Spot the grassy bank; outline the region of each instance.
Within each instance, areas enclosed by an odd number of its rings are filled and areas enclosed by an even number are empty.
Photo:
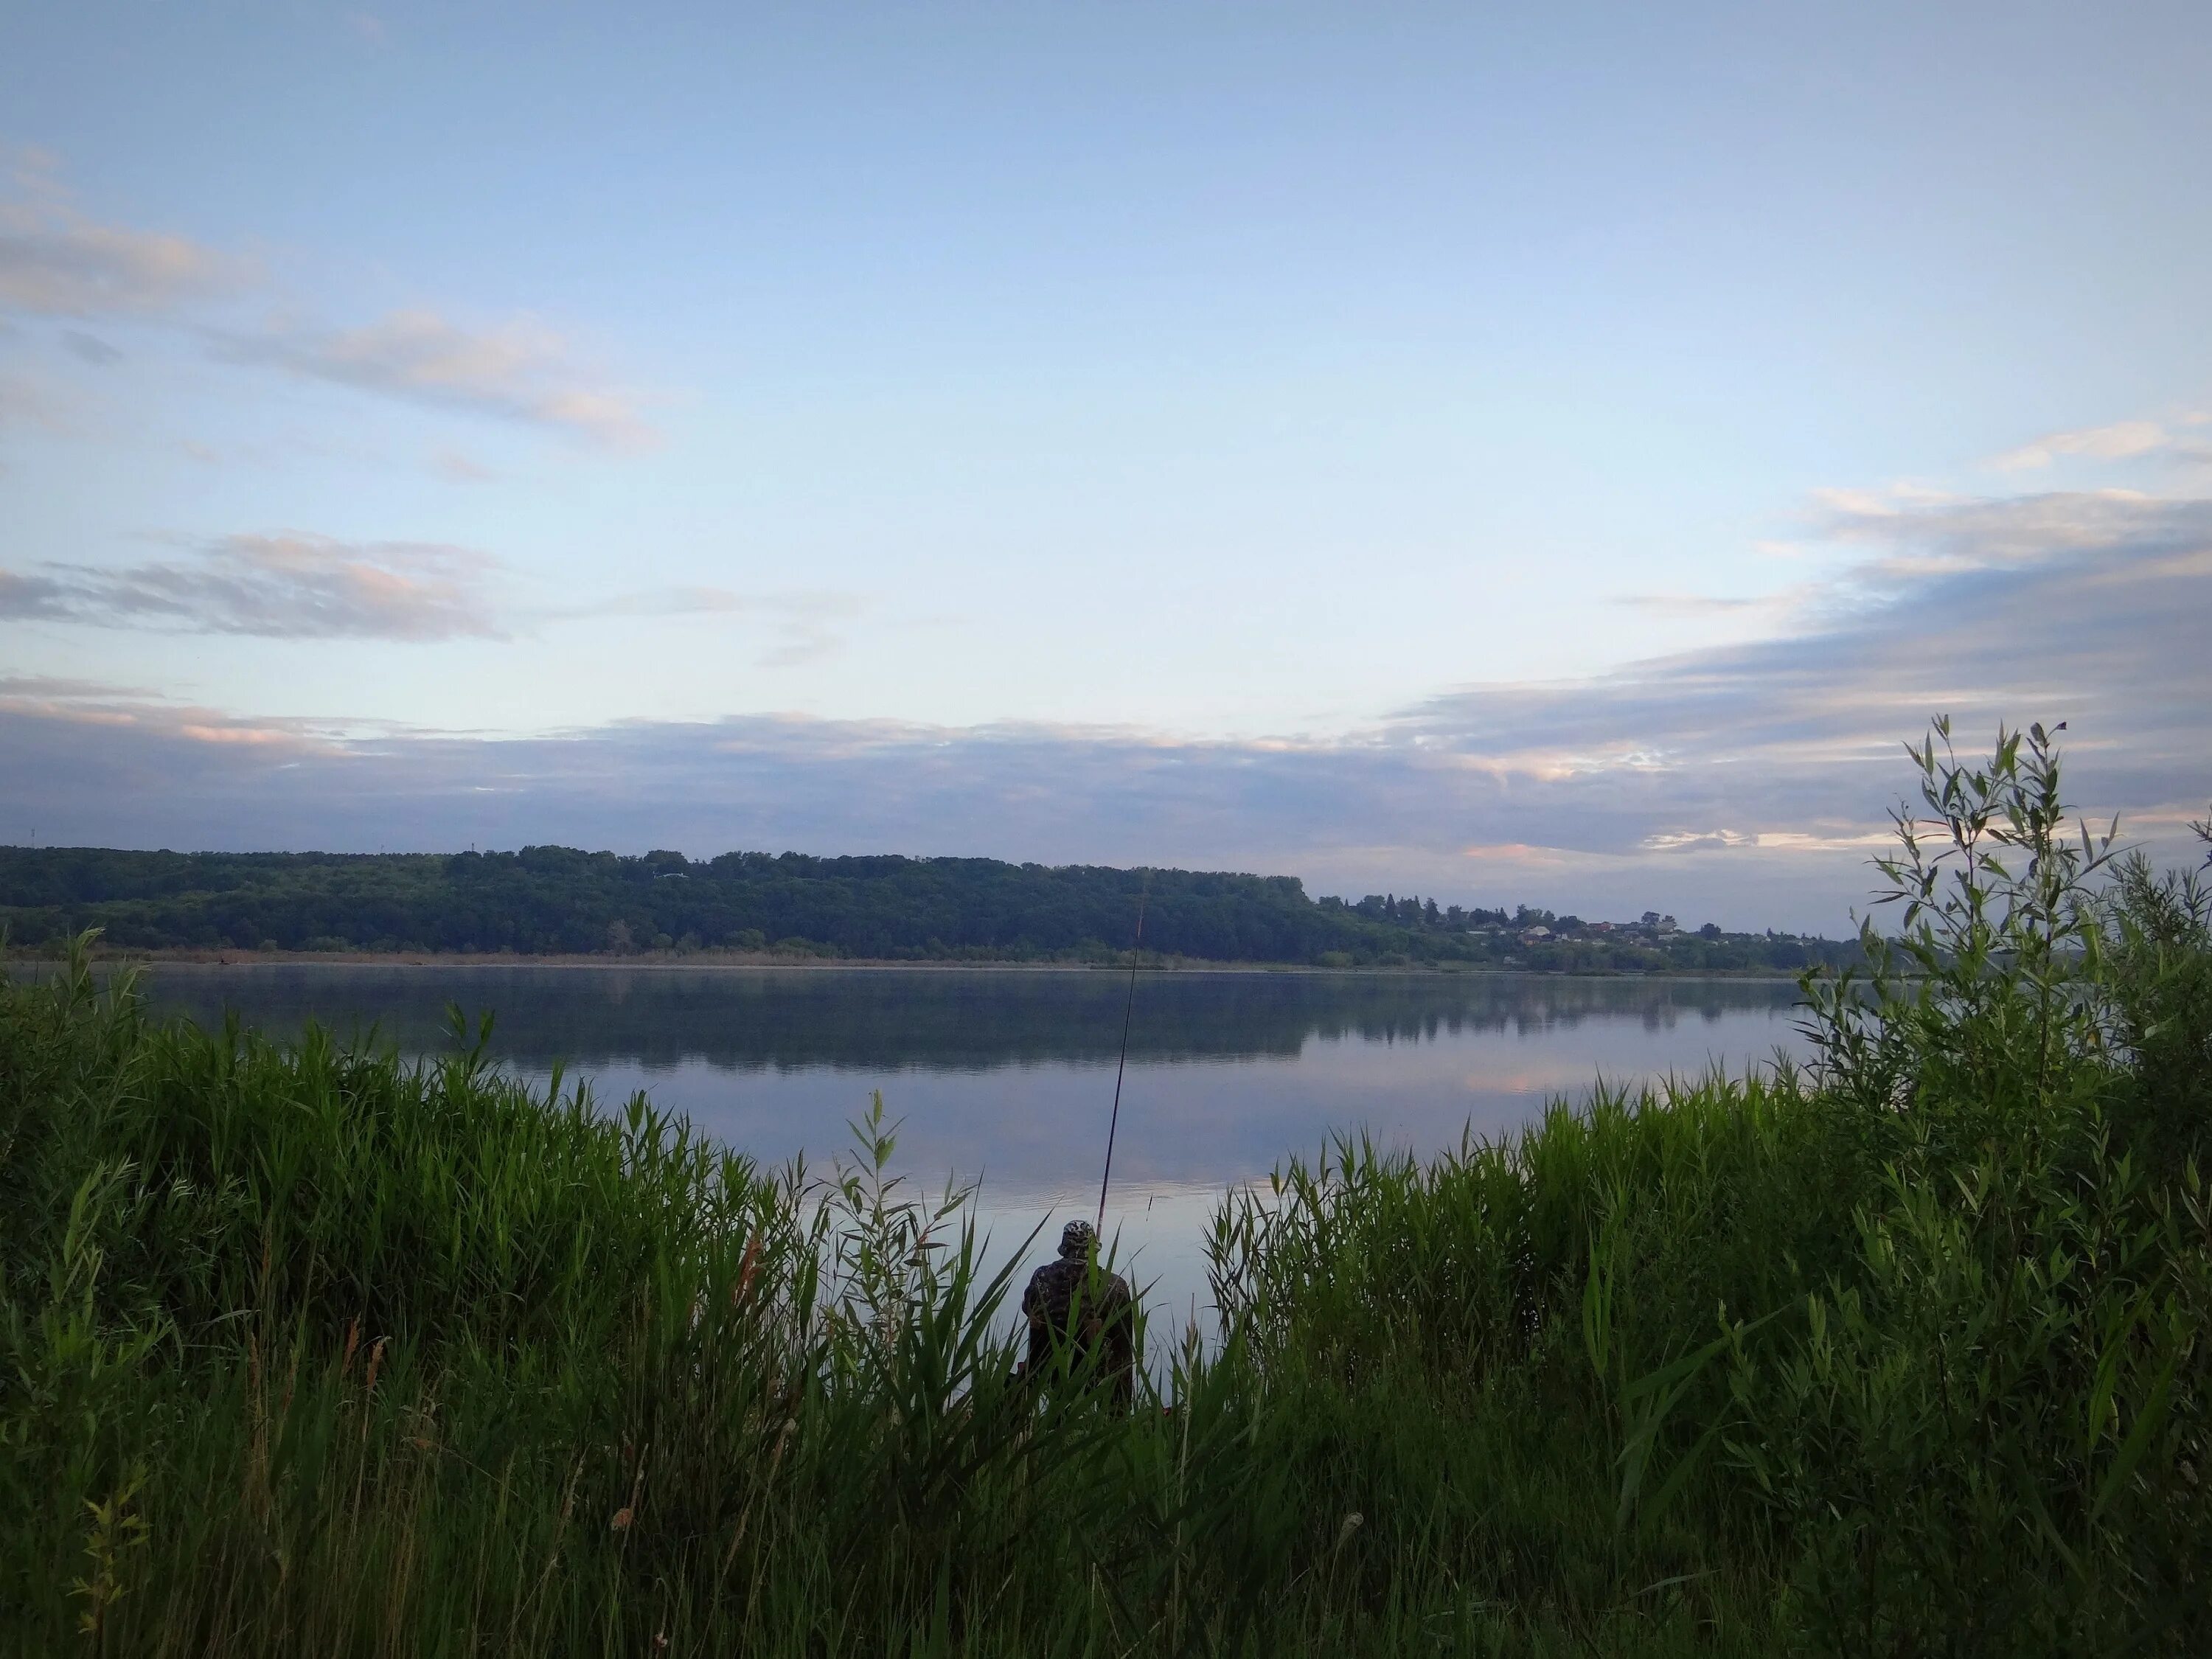
[[[2198,1171],[2212,1097],[2212,956],[2203,894],[2063,840],[2054,763],[2033,741],[1973,771],[1926,756],[1941,841],[1906,840],[1891,869],[1911,910],[1860,984],[1814,983],[1819,1070],[1556,1108],[1522,1135],[1417,1167],[1353,1145],[1219,1214],[1211,1247],[1229,1334],[1210,1354],[1190,1346],[1128,1418],[1021,1389],[957,1203],[887,1183],[882,1124],[826,1179],[754,1167],[636,1103],[610,1112],[562,1082],[534,1091],[488,1066],[469,1031],[439,1063],[150,1023],[137,1000],[79,962],[47,984],[0,988],[0,1633],[21,1652],[1492,1653],[2196,1651],[2212,1626],[2212,1469],[2206,1467],[2212,1215]]]

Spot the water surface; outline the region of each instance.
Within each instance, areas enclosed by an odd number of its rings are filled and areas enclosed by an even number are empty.
[[[848,1143],[844,1127],[880,1089],[891,1115],[903,1119],[898,1163],[934,1188],[949,1176],[981,1182],[979,1209],[1002,1241],[1094,1209],[1128,982],[1121,974],[1085,971],[251,963],[159,965],[146,981],[156,1005],[209,1022],[234,1011],[247,1024],[288,1036],[311,1017],[345,1035],[372,1028],[410,1054],[445,1048],[447,1005],[495,1012],[492,1053],[516,1072],[542,1078],[558,1060],[614,1104],[638,1088],[732,1146],[776,1164],[803,1152],[817,1165]],[[1423,1154],[1513,1129],[1556,1096],[1583,1097],[1599,1079],[1626,1085],[1801,1053],[1795,987],[1786,982],[1476,975],[1176,972],[1138,977],[1109,1214],[1157,1308],[1204,1309],[1199,1230],[1223,1191],[1348,1133]]]

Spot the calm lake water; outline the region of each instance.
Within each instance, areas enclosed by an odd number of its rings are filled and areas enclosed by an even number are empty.
[[[374,1027],[410,1054],[443,1050],[447,1005],[496,1013],[492,1050],[512,1070],[542,1078],[558,1059],[613,1105],[639,1088],[732,1146],[775,1164],[803,1152],[818,1166],[848,1144],[844,1125],[881,1089],[890,1114],[903,1119],[897,1162],[934,1191],[950,1176],[980,1182],[978,1212],[1001,1243],[1094,1210],[1127,981],[1122,974],[1080,971],[165,963],[147,975],[156,1004],[207,1023],[231,1011],[271,1035],[293,1035],[311,1017],[343,1034]],[[1348,1131],[1424,1154],[1526,1122],[1553,1096],[1583,1097],[1599,1079],[1624,1085],[1801,1053],[1794,986],[1783,982],[1486,975],[1176,972],[1139,975],[1108,1222],[1154,1309],[1182,1318],[1206,1307],[1200,1231],[1222,1192]]]

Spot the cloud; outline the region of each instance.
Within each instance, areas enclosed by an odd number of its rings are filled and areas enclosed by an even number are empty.
[[[2197,436],[2174,431],[2158,421],[2139,419],[2048,434],[1994,459],[1990,465],[2002,471],[2043,470],[2063,456],[2108,461],[2156,457],[2188,461],[2212,461],[2212,444]],[[2184,416],[2180,425],[2203,426],[2202,416]]]
[[[1750,846],[1784,848],[1849,840],[1863,830],[1870,804],[1887,791],[1897,744],[1934,711],[1951,712],[1970,742],[1987,738],[2000,720],[2073,722],[2078,785],[2110,805],[2140,809],[2212,793],[2212,501],[2049,495],[1945,505],[1862,517],[1853,533],[1878,545],[1875,556],[1838,581],[1816,623],[1786,636],[1687,653],[1564,687],[1474,687],[1436,698],[1403,717],[1402,729],[1504,778],[1537,781],[1553,810],[1573,809],[1551,838],[1588,851],[1700,846],[1732,836]]]
[[[1015,723],[967,728],[754,715],[702,723],[633,721],[580,732],[508,738],[395,729],[351,735],[88,693],[0,696],[0,774],[36,782],[0,805],[0,839],[27,830],[105,844],[350,848],[525,844],[981,854],[1055,862],[1158,863],[1299,874],[1317,891],[1423,890],[1449,902],[1539,902],[1592,916],[1661,910],[1735,925],[1840,929],[1868,887],[1865,860],[1881,841],[1885,810],[1911,781],[1899,747],[1937,710],[1954,715],[1963,745],[1986,742],[1999,720],[2067,720],[2070,794],[2100,816],[2117,811],[2167,858],[2189,856],[2185,824],[2212,797],[2212,501],[2051,495],[1886,502],[1845,522],[1862,557],[1786,635],[1686,653],[1571,683],[1467,685],[1344,738],[1212,742],[1131,729]],[[767,600],[707,590],[632,596],[627,609],[723,604],[738,613]]]
[[[863,614],[867,605],[855,595],[826,591],[790,591],[747,594],[713,586],[684,586],[624,595],[561,614],[567,617],[582,619],[616,615],[645,617],[741,617],[765,620],[775,629],[776,641],[757,660],[759,666],[781,668],[805,665],[836,653],[844,643],[835,625]]]
[[[96,368],[110,367],[122,359],[123,353],[108,343],[94,336],[78,330],[64,330],[61,337],[64,347],[79,360]]]
[[[636,397],[580,368],[567,339],[533,319],[520,318],[485,329],[466,329],[429,309],[398,311],[358,329],[320,330],[276,325],[258,333],[221,332],[211,336],[218,356],[233,362],[265,366],[424,405],[534,424],[610,447],[628,447],[650,442],[655,434],[639,412]]]
[[[0,699],[17,702],[29,698],[58,709],[64,703],[71,705],[118,696],[139,702],[155,698],[155,694],[144,688],[118,688],[103,683],[63,676],[0,674]]]
[[[1812,584],[1797,584],[1771,593],[1750,596],[1721,596],[1674,592],[1661,592],[1626,595],[1614,601],[1624,606],[1662,615],[1704,619],[1723,617],[1756,618],[1771,626],[1787,620],[1818,594]]]
[[[63,676],[36,674],[0,674],[0,712],[15,715],[36,714],[66,724],[124,726],[143,723],[149,729],[170,733],[188,727],[248,735],[291,732],[305,741],[324,741],[331,728],[309,721],[243,718],[173,698],[151,688]]]
[[[449,449],[438,452],[431,457],[431,469],[441,477],[450,483],[467,484],[490,482],[497,477],[493,470],[463,453]]]
[[[1848,548],[1875,550],[1827,585],[1830,605],[1887,597],[1926,578],[1978,569],[2019,568],[2112,554],[2125,557],[2154,549],[2171,551],[2203,545],[2212,502],[2113,489],[1982,498],[1935,496],[1905,501],[1872,498],[1830,507],[1821,526],[1829,539]]]
[[[218,302],[237,300],[264,288],[257,264],[179,235],[100,222],[82,211],[58,180],[58,163],[40,152],[15,152],[12,196],[0,199],[0,313],[75,319],[140,319],[198,325],[219,360],[266,368],[426,406],[520,422],[611,447],[635,447],[656,440],[637,394],[581,362],[571,340],[538,319],[524,314],[482,327],[467,326],[426,307],[398,310],[360,326],[345,329],[278,319],[257,329],[217,325]],[[120,356],[107,342],[79,329],[63,333],[62,344],[87,363],[105,367]],[[349,25],[366,40],[380,38],[383,24],[368,14],[355,14]]]
[[[759,665],[778,668],[811,662],[842,647],[836,625],[866,609],[854,595],[793,590],[749,594],[717,587],[689,586],[611,594],[585,603],[550,606],[526,604],[514,596],[507,566],[489,554],[449,545],[398,543],[351,543],[301,531],[228,536],[181,557],[118,568],[53,562],[23,571],[0,568],[0,620],[297,639],[359,638],[421,642],[469,638],[499,639],[568,623],[599,623],[612,617],[741,619],[763,624],[769,639]]]
[[[185,560],[152,562],[121,568],[49,563],[31,574],[0,570],[0,618],[292,638],[373,638],[418,641],[502,635],[483,586],[494,562],[465,549],[410,544],[350,544],[304,533],[229,537]]]
[[[63,396],[40,382],[19,376],[0,374],[0,433],[12,428],[35,428],[51,433],[64,433],[74,428],[70,403]]]
[[[0,311],[58,318],[152,315],[170,312],[188,303],[235,294],[251,284],[255,275],[250,263],[177,235],[99,223],[79,211],[64,197],[44,191],[27,199],[0,200]]]

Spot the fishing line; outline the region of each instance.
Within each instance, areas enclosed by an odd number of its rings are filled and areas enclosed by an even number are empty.
[[[1130,1032],[1143,923],[1149,889],[1150,870],[1146,869],[1140,888],[1120,1053],[1099,1200],[1097,1230],[1103,1236],[1107,1196]]]

